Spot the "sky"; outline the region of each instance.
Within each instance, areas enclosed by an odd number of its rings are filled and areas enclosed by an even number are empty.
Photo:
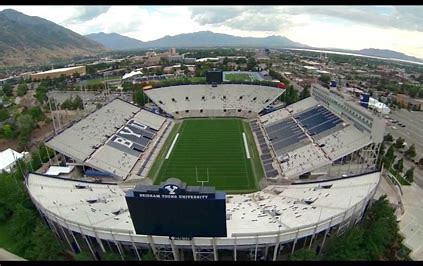
[[[31,16],[38,16],[49,20],[83,35],[96,32],[116,33],[144,41],[149,41],[166,36],[207,30],[219,33],[231,34],[236,36],[265,37],[271,35],[279,35],[284,36],[296,42],[319,48],[361,49],[367,48],[390,49],[423,59],[423,6],[0,6],[0,10],[11,8]]]

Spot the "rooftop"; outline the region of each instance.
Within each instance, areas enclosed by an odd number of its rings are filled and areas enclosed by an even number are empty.
[[[381,173],[377,172],[356,177],[311,184],[303,184],[286,186],[278,185],[267,186],[263,191],[247,194],[227,195],[226,213],[229,218],[227,221],[228,237],[233,237],[237,235],[245,235],[266,234],[281,230],[293,230],[335,217],[341,219],[344,211],[351,209],[358,203],[368,196],[371,191],[377,186]],[[120,231],[124,233],[135,232],[125,199],[125,192],[117,185],[86,183],[49,177],[43,175],[31,173],[28,178],[27,186],[30,194],[44,208],[58,216],[67,219],[67,223],[78,224],[89,227],[97,227],[104,230]]]

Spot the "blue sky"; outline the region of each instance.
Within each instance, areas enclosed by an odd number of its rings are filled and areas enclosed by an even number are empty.
[[[148,41],[165,36],[207,30],[240,36],[264,37],[270,35],[282,35],[294,41],[321,48],[334,48],[353,49],[374,48],[394,50],[418,57],[423,59],[423,6],[417,6],[1,6],[0,9],[12,8],[28,15],[39,16],[59,24],[81,34],[87,34],[96,32],[117,33],[144,41]]]

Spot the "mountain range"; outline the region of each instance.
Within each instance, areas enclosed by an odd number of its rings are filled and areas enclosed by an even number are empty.
[[[70,30],[45,19],[34,16],[28,16],[12,9],[6,9],[0,12],[0,65],[6,66],[29,65],[33,65],[39,63],[47,63],[53,60],[71,58],[77,56],[91,56],[108,50],[104,46]]]
[[[90,34],[85,36],[90,39],[99,43],[112,50],[127,50],[138,49],[161,48],[168,48],[172,47],[179,48],[210,47],[256,47],[279,48],[303,48],[311,49],[312,47],[307,45],[295,42],[283,36],[270,36],[262,38],[248,37],[241,37],[224,34],[216,33],[209,31],[202,31],[172,36],[166,36],[152,41],[144,42],[140,40],[114,33],[102,33],[104,32]],[[419,62],[423,62],[423,60],[418,58],[394,51],[385,49],[377,49],[371,48],[359,50],[351,50],[343,49],[329,48],[326,50],[345,52],[354,54],[398,59]]]
[[[318,49],[307,45],[296,42],[282,36],[270,36],[261,38],[251,37],[242,37],[208,31],[204,31],[167,36],[154,40],[145,42],[115,33],[94,33],[83,36],[57,24],[39,17],[26,15],[12,9],[6,9],[0,12],[0,67],[17,66],[30,66],[50,63],[59,60],[79,58],[87,56],[94,56],[110,50],[141,50],[153,48],[172,48],[229,47],[244,47]],[[342,51],[357,54],[421,62],[421,59],[390,50],[372,49],[355,50],[335,49],[326,49],[333,51]]]
[[[291,48],[308,48],[309,46],[289,40],[288,38],[281,36],[270,36],[262,38],[250,37],[241,37],[207,31],[199,31],[201,32],[188,33],[171,36],[168,35],[158,39],[146,42],[141,41],[136,39],[114,33],[103,33],[103,32],[86,35],[84,35],[92,40],[100,43],[113,50],[141,49],[158,48],[172,48],[170,47],[181,48],[208,47],[265,47],[274,48],[278,47]]]

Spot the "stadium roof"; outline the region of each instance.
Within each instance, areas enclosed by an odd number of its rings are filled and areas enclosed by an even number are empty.
[[[228,237],[275,233],[279,231],[292,230],[316,224],[332,218],[336,222],[344,218],[344,211],[354,209],[355,205],[365,199],[377,185],[381,174],[376,172],[356,177],[329,181],[317,184],[303,184],[286,186],[278,185],[267,186],[264,190],[255,193],[231,195],[227,196],[228,201],[226,205]],[[117,185],[89,183],[82,183],[77,181],[54,178],[38,174],[32,173],[28,176],[27,186],[30,194],[43,208],[66,220],[68,224],[78,224],[88,227],[97,227],[98,230],[119,231],[123,233],[134,232],[134,229],[125,198],[125,192]],[[323,185],[333,185],[329,188],[324,188]],[[113,213],[120,210],[117,215]]]
[[[83,66],[74,66],[76,67],[72,67],[62,68],[54,69],[42,72],[35,73],[38,74],[46,74],[59,72],[72,70],[74,69],[78,69],[82,67],[85,67]]]

